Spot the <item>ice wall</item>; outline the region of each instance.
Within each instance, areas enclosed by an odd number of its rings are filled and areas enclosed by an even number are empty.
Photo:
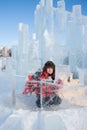
[[[35,14],[34,12],[35,18],[34,23],[35,21],[35,32],[36,38],[34,39],[31,37],[29,40],[29,29],[28,25],[21,23],[19,23],[19,35],[18,54],[18,65],[17,72],[21,74],[25,74],[29,71],[30,71],[32,67],[33,72],[36,68],[43,67],[44,63],[48,60],[50,60],[54,61],[57,66],[60,64],[65,65],[69,65],[70,67],[71,73],[72,71],[74,75],[74,79],[75,78],[81,77],[80,76],[77,70],[77,68],[78,68],[82,69],[87,68],[87,60],[85,60],[87,57],[87,38],[86,40],[87,34],[87,17],[82,15],[81,10],[81,5],[74,5],[72,8],[72,12],[70,12],[66,11],[65,6],[65,1],[63,0],[58,0],[57,3],[57,8],[53,7],[53,0],[40,0],[39,4],[36,7]],[[35,63],[37,63],[37,66],[34,66]],[[37,54],[38,52],[38,56]]]
[[[54,8],[53,5],[53,1],[47,0],[42,0],[39,2],[41,3],[37,5],[35,12],[35,29],[37,37],[39,42],[40,52],[40,58],[42,59],[43,63],[48,60],[53,60],[57,65],[60,64],[64,64],[63,60],[64,61],[67,58],[69,58],[69,63],[71,70],[74,74],[74,78],[78,78],[78,72],[76,69],[76,67],[82,68],[86,67],[87,69],[87,64],[85,58],[86,60],[87,55],[86,51],[87,47],[86,43],[87,43],[86,37],[87,33],[86,34],[87,28],[87,17],[82,15],[81,10],[81,5],[74,5],[72,8],[72,12],[70,12],[66,11],[65,6],[65,1],[63,0],[59,0],[57,3],[57,8]],[[61,48],[65,48],[65,50],[63,49]],[[59,59],[64,59],[62,60]],[[62,55],[63,53],[64,55]],[[63,56],[65,55],[65,57]]]
[[[37,38],[36,40],[36,35],[34,32],[33,34],[29,44],[29,73],[35,73],[35,71],[37,71],[40,67],[41,69],[41,61],[39,53],[39,44]]]
[[[56,62],[60,56],[60,52],[61,50],[58,51],[58,48],[62,48],[60,46],[61,44],[65,44],[65,41],[63,39],[65,31],[66,14],[65,13],[65,4],[64,0],[60,1],[58,1],[58,8],[54,8],[53,5],[53,0],[45,0],[47,1],[43,0],[45,1],[40,1],[40,4],[37,5],[35,12],[35,29],[38,40],[39,40],[40,52],[41,59],[43,60],[43,63],[49,59],[50,60],[54,60]]]
[[[12,51],[12,65],[13,69],[16,69],[17,67],[18,53],[18,47],[19,46],[15,45],[14,46],[13,45],[11,49]]]
[[[19,36],[18,51],[18,56],[17,69],[17,73],[22,75],[26,75],[28,73],[29,65],[29,49],[28,51],[29,45],[29,29],[28,25],[23,23],[19,23]]]

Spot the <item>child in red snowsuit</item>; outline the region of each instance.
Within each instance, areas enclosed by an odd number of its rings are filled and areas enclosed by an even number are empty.
[[[49,82],[53,83],[55,79],[55,64],[51,61],[47,61],[44,66],[42,71],[37,71],[34,75],[30,76],[29,74],[28,79],[30,80],[26,82],[24,92],[23,90],[23,94],[27,94],[32,92],[34,91],[36,95],[37,99],[36,101],[36,105],[39,107],[41,107],[40,98],[40,87],[42,84],[42,102],[43,106],[45,103],[46,105],[51,104],[49,105],[54,104],[60,104],[62,100],[61,99],[54,91],[54,90],[58,89],[58,86],[55,86],[53,89],[53,86],[49,83],[47,86],[43,81],[41,85],[39,81],[38,83],[39,80],[42,81],[44,80],[45,82]],[[61,84],[62,86],[62,80],[61,82],[59,79],[58,84]],[[53,97],[51,101],[50,99],[51,95]]]

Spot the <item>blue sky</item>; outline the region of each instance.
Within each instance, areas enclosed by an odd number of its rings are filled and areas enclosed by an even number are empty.
[[[16,43],[17,40],[18,42],[18,25],[21,21],[22,22],[29,25],[30,31],[31,32],[33,32],[34,28],[34,14],[35,8],[37,4],[38,2],[39,4],[39,0],[0,0],[0,45],[7,45],[9,46]],[[87,0],[65,0],[66,4],[66,10],[71,11],[72,9],[72,5],[79,4],[81,4],[82,8],[82,13],[83,15],[87,15]],[[54,2],[54,6],[56,6],[57,0],[53,0]]]

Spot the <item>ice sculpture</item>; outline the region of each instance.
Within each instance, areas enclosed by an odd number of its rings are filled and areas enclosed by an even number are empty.
[[[24,73],[22,74],[26,74],[29,69],[29,66],[33,70],[33,63],[36,63],[37,61],[37,66],[43,66],[44,63],[48,60],[53,60],[57,66],[60,64],[65,65],[69,65],[70,67],[70,69],[74,76],[74,78],[78,78],[79,76],[79,74],[76,68],[79,67],[80,69],[87,68],[87,63],[85,59],[87,58],[87,39],[86,41],[87,33],[87,17],[82,15],[81,10],[81,5],[73,5],[72,12],[68,12],[65,8],[65,1],[63,0],[58,0],[57,4],[57,8],[53,7],[53,0],[40,0],[39,4],[36,7],[35,14],[34,12],[35,18],[35,33],[36,37],[34,40],[33,38],[29,39],[29,34],[28,25],[21,23],[19,25],[19,39],[18,60],[18,64],[17,66],[19,67],[18,71]],[[35,52],[36,45],[38,47]],[[34,70],[37,68],[39,67],[35,67]],[[38,56],[35,55],[37,55],[37,51],[38,52]],[[23,68],[25,65],[25,69]],[[31,54],[32,56],[29,55]],[[37,57],[36,59],[35,56]],[[36,61],[34,60],[37,59]]]

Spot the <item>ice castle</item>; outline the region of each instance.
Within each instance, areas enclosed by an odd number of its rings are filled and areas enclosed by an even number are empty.
[[[36,7],[35,13],[34,14],[35,32],[32,37],[31,39],[30,37],[29,26],[23,23],[19,23],[19,38],[18,51],[17,56],[18,54],[17,68],[17,72],[21,74],[26,75],[29,71],[33,72],[33,70],[35,71],[38,67],[42,67],[45,61],[49,60],[53,60],[58,67],[58,65],[69,66],[70,68],[70,72],[72,72],[74,76],[74,78],[80,78],[81,83],[84,83],[84,80],[83,80],[86,76],[87,63],[86,59],[87,55],[87,38],[86,40],[87,34],[87,16],[82,15],[81,10],[81,5],[73,5],[72,10],[72,12],[67,11],[65,7],[65,1],[63,0],[58,0],[57,4],[57,8],[53,7],[53,0],[40,0],[39,4]]]

